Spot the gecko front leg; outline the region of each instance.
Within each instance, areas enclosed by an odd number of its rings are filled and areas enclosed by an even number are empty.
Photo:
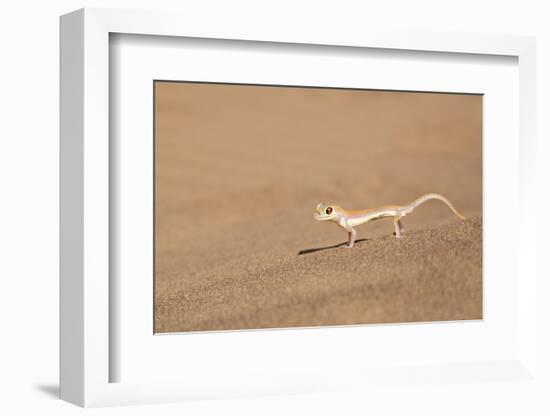
[[[356,237],[356,230],[350,227],[348,230],[348,232],[349,244],[345,247],[348,248],[352,248],[354,245]]]

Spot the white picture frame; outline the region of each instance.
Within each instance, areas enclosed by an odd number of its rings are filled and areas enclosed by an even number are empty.
[[[113,309],[109,276],[110,198],[109,116],[109,35],[114,33],[320,45],[339,47],[376,48],[447,53],[517,56],[519,69],[519,201],[519,214],[526,214],[534,204],[535,80],[535,40],[529,37],[461,33],[387,32],[371,28],[345,32],[313,27],[307,34],[297,29],[279,27],[244,17],[241,22],[216,21],[208,26],[185,15],[100,9],[83,9],[61,17],[61,341],[61,398],[81,406],[99,406],[187,400],[197,398],[235,397],[272,394],[329,391],[405,380],[411,375],[408,369],[382,368],[365,373],[338,368],[322,377],[317,374],[297,375],[287,371],[275,377],[236,380],[235,374],[219,374],[215,378],[189,379],[183,381],[111,382],[110,365],[119,358],[110,347],[110,308]],[[464,363],[460,365],[450,363],[418,369],[415,378],[442,380],[434,375],[475,382],[482,380],[471,375],[485,371],[505,374],[507,380],[536,380],[537,368],[536,360],[535,245],[536,215],[519,215],[517,269],[521,274],[517,296],[518,320],[518,355],[499,362]]]

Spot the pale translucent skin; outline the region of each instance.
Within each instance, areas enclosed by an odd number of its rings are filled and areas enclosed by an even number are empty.
[[[319,203],[314,214],[314,218],[319,221],[333,221],[343,228],[348,232],[349,243],[346,247],[350,248],[354,246],[356,238],[356,231],[353,227],[378,219],[388,217],[393,217],[395,233],[396,238],[401,238],[403,231],[403,227],[400,219],[413,212],[415,208],[429,200],[435,199],[443,202],[462,220],[466,220],[446,198],[439,194],[434,193],[430,193],[422,196],[407,205],[401,206],[394,205],[354,211],[346,210],[338,205]]]

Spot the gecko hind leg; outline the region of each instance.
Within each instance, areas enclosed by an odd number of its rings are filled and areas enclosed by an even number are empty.
[[[401,238],[404,231],[404,229],[400,219],[402,217],[395,217],[394,222],[394,230],[395,228],[394,234],[396,237],[397,238]]]

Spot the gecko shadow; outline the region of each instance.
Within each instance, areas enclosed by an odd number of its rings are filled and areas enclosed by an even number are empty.
[[[346,242],[342,243],[330,246],[300,250],[298,253],[298,256],[302,255],[309,254],[320,251],[342,247],[346,246],[349,243]],[[365,238],[361,239],[356,239],[355,244],[365,241],[369,240]]]

